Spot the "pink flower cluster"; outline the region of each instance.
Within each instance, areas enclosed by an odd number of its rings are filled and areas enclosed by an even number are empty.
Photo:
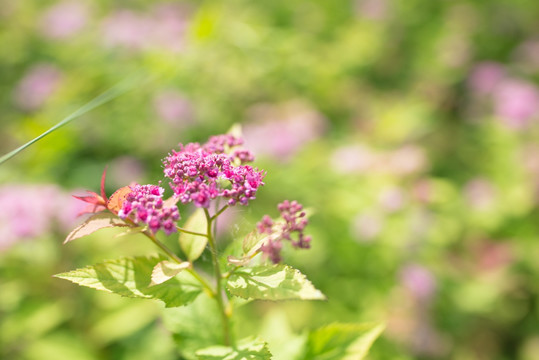
[[[291,242],[294,248],[306,249],[310,248],[311,237],[304,235],[304,230],[309,221],[305,218],[306,214],[303,210],[303,206],[296,201],[291,201],[286,200],[279,204],[278,208],[284,221],[275,222],[266,214],[257,225],[257,229],[260,234],[266,234],[271,235],[261,248],[261,251],[269,257],[273,263],[277,263],[281,261],[280,252],[282,248],[282,240],[286,240]],[[294,233],[298,235],[296,239],[292,237]]]
[[[182,203],[194,202],[195,206],[209,208],[211,200],[221,197],[228,199],[228,205],[242,204],[247,205],[249,200],[253,200],[259,187],[263,185],[264,172],[243,163],[254,160],[253,155],[247,150],[236,148],[243,144],[243,140],[230,135],[219,135],[210,137],[208,142],[202,145],[195,143],[184,145],[180,144],[181,151],[173,151],[164,159],[164,175],[172,180],[171,187]]]
[[[168,207],[164,206],[163,197],[164,189],[156,185],[139,185],[137,184],[130,187],[132,192],[127,195],[118,214],[120,218],[124,219],[129,218],[137,224],[147,224],[150,230],[155,233],[162,228],[168,236],[176,230],[175,222],[180,218],[178,209],[175,205]]]

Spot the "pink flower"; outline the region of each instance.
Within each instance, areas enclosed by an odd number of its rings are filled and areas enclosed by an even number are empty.
[[[472,180],[471,180],[465,185],[464,190],[464,194],[467,201],[474,209],[481,210],[487,210],[493,204],[495,199],[496,193],[495,189],[491,183],[484,179],[477,178]]]
[[[191,123],[193,119],[193,109],[191,103],[181,94],[175,91],[165,91],[158,94],[153,101],[154,108],[159,117],[167,123],[171,125],[176,125],[180,127],[184,127],[187,124]]]
[[[430,271],[426,268],[417,264],[408,264],[401,269],[400,276],[402,285],[411,292],[414,296],[420,300],[427,300],[431,298],[436,289],[436,280]]]
[[[43,34],[49,38],[58,39],[66,39],[76,34],[86,25],[88,18],[88,10],[85,4],[79,1],[64,1],[55,4],[47,10],[41,19],[41,26]]]
[[[388,17],[388,4],[386,0],[356,0],[355,4],[357,14],[368,19],[375,20],[382,20]]]
[[[404,195],[401,189],[394,187],[390,187],[392,188],[387,188],[382,191],[379,196],[379,201],[382,207],[388,212],[393,212],[397,211],[403,207],[404,201]]]
[[[367,147],[360,145],[348,145],[337,148],[333,153],[331,157],[331,165],[337,172],[346,174],[350,173],[367,171],[373,167],[377,159],[377,154]]]
[[[184,145],[180,144],[181,151],[173,151],[164,159],[164,175],[172,180],[171,187],[182,203],[194,202],[195,206],[209,208],[211,200],[221,197],[228,199],[228,205],[234,205],[238,203],[242,205],[247,205],[248,201],[254,199],[258,188],[263,185],[264,172],[242,164],[255,158],[247,150],[237,151],[243,140],[236,138],[231,135],[218,135],[210,138],[208,142],[202,145],[195,143]]]
[[[173,205],[168,207],[164,204],[163,198],[164,189],[155,185],[136,185],[130,186],[132,192],[127,195],[125,200],[122,205],[122,209],[119,211],[118,216],[123,219],[130,219],[137,224],[146,224],[154,234],[161,229],[168,235],[177,231],[175,222],[180,218],[179,212],[177,206]]]
[[[352,223],[352,233],[357,237],[359,241],[365,242],[369,242],[373,240],[383,231],[384,218],[376,214],[366,213],[362,213],[356,217]]]
[[[496,113],[508,127],[515,129],[521,129],[527,126],[530,120],[539,114],[539,91],[533,84],[524,81],[509,79],[500,83],[493,94],[494,108]]]
[[[159,48],[165,49],[174,52],[179,52],[183,50],[185,46],[185,37],[188,25],[187,16],[188,14],[185,8],[180,7],[175,4],[159,4],[154,8],[152,21],[153,23],[151,35],[153,46]]]
[[[102,25],[103,33],[103,39],[105,46],[114,47],[118,46],[127,48],[133,50],[141,50],[148,46],[151,41],[149,35],[153,24],[150,19],[142,15],[132,11],[123,9],[125,10],[120,10],[108,16],[104,21]]]
[[[486,95],[492,93],[498,84],[502,81],[505,76],[505,70],[502,65],[494,62],[484,62],[476,65],[471,74],[468,80],[468,84],[471,89],[480,95]]]
[[[8,247],[21,240],[31,239],[45,234],[53,230],[54,225],[58,224],[63,228],[68,228],[74,226],[76,214],[85,206],[67,194],[54,185],[5,185],[0,188],[0,208],[4,209],[0,214],[0,250]]]
[[[387,168],[386,170],[397,175],[406,175],[420,172],[426,168],[428,164],[427,158],[423,148],[415,145],[406,145],[390,153],[385,156],[386,160]]]
[[[22,109],[29,111],[39,109],[58,88],[62,77],[62,75],[59,69],[52,65],[43,63],[35,65],[29,69],[25,76],[21,80],[15,89],[14,98],[17,105]]]
[[[114,159],[111,163],[108,170],[110,180],[112,185],[119,187],[132,182],[133,181],[139,181],[145,176],[145,172],[144,165],[138,160],[134,157],[128,156],[121,156]]]
[[[125,9],[116,12],[106,18],[102,24],[103,40],[105,45],[111,47],[119,46],[132,50],[141,51],[150,49],[165,50],[173,52],[178,52],[184,49],[185,36],[187,28],[187,14],[184,8],[169,4],[159,4],[154,8],[152,13],[148,15]]]
[[[244,136],[248,147],[257,155],[266,155],[279,160],[288,160],[306,144],[320,137],[324,131],[326,124],[326,120],[320,113],[304,104],[297,102],[292,102],[280,106],[266,105],[265,104],[259,105],[251,109],[252,122],[244,126]]]
[[[282,221],[274,221],[266,214],[257,225],[257,230],[259,234],[265,234],[269,235],[268,239],[260,249],[273,263],[277,263],[281,261],[280,252],[282,248],[282,240],[290,241],[294,248],[302,249],[306,249],[310,248],[311,237],[304,234],[304,230],[308,223],[306,218],[306,214],[303,210],[303,206],[296,201],[291,201],[286,200],[279,204],[278,208],[281,214]]]

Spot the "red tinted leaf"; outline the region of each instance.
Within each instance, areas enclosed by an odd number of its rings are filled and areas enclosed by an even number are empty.
[[[101,192],[101,197],[105,200],[103,201],[107,202],[107,199],[105,191],[105,183],[107,167],[105,167],[105,168],[102,175],[101,182],[100,190]]]
[[[107,212],[105,213],[99,213],[92,216],[83,223],[73,230],[67,237],[64,242],[64,244],[71,241],[82,237],[90,234],[98,230],[103,228],[116,227],[124,227],[129,225],[127,224],[115,215]]]
[[[102,211],[106,209],[105,206],[104,206],[100,204],[92,204],[90,203],[80,212],[76,215],[79,216],[84,214],[93,213],[97,213]]]
[[[102,203],[101,198],[97,194],[90,192],[89,193],[95,194],[91,196],[81,196],[71,195],[75,198],[88,203],[93,204],[98,204]]]

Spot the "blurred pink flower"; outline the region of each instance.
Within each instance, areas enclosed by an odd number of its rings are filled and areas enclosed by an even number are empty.
[[[505,76],[505,69],[501,64],[493,62],[483,62],[476,65],[471,74],[468,80],[468,84],[471,89],[478,94],[482,95],[486,95],[491,93],[495,88],[502,80]]]
[[[163,48],[173,52],[178,52],[184,49],[185,43],[185,36],[188,24],[187,17],[187,10],[175,4],[159,4],[154,7],[153,16],[152,37],[155,46]]]
[[[400,279],[403,286],[407,289],[419,300],[427,300],[432,297],[436,289],[436,280],[432,273],[426,268],[417,264],[408,264],[403,267],[400,272]]]
[[[397,149],[386,155],[387,170],[391,173],[399,175],[406,175],[419,172],[423,170],[427,167],[427,158],[425,152],[421,147],[414,145],[407,145]]]
[[[122,9],[106,17],[102,24],[103,38],[104,44],[110,47],[114,47],[118,46],[127,48],[133,50],[140,50],[148,46],[148,44],[151,40],[149,35],[153,24],[151,22],[149,18],[130,10]]]
[[[412,187],[412,194],[413,198],[419,202],[423,203],[427,203],[431,201],[433,197],[433,188],[432,183],[428,178],[424,178],[417,181]]]
[[[356,172],[364,172],[370,169],[374,164],[376,162],[377,156],[372,150],[362,145],[348,145],[337,148],[333,153],[331,157],[331,165],[337,172],[345,174]]]
[[[253,121],[244,126],[244,136],[246,147],[252,150],[255,155],[267,155],[285,161],[292,157],[299,149],[307,143],[320,137],[325,130],[326,124],[326,120],[319,112],[305,104],[300,102],[291,102],[280,106],[268,105],[258,105],[251,109],[251,117]]]
[[[501,82],[495,89],[493,94],[494,108],[495,112],[508,127],[515,129],[521,129],[527,126],[531,119],[539,114],[539,91],[533,84],[519,80],[509,79]]]
[[[56,199],[55,214],[57,224],[62,232],[68,233],[84,218],[89,216],[89,214],[85,215],[79,216],[83,211],[87,209],[87,203],[75,198],[67,193],[63,193]],[[79,193],[83,193],[80,190]]]
[[[516,49],[515,54],[517,58],[524,66],[528,66],[532,71],[537,71],[539,64],[539,39],[532,39],[524,42]]]
[[[54,66],[49,64],[41,63],[31,67],[25,75],[20,81],[15,90],[14,97],[15,102],[21,109],[29,111],[39,109],[56,90],[59,86],[62,76],[60,70]]]
[[[131,184],[133,182],[142,182],[145,172],[144,165],[140,161],[133,157],[129,156],[121,156],[114,159],[110,164],[108,168],[108,181],[117,188]]]
[[[477,257],[477,265],[481,271],[493,271],[510,264],[514,260],[513,252],[509,243],[491,241],[489,240],[485,240],[473,249]]]
[[[388,15],[389,5],[386,0],[356,0],[355,5],[357,15],[368,19],[375,20],[382,20],[386,19]]]
[[[358,241],[363,242],[369,242],[375,239],[381,232],[383,228],[384,219],[380,216],[376,214],[366,213],[361,213],[353,220],[352,225],[352,234],[356,237]]]
[[[74,35],[82,29],[86,25],[88,18],[88,9],[84,2],[68,0],[56,3],[54,5],[47,9],[41,19],[41,25],[42,33],[49,38],[60,39],[68,38]]]
[[[487,210],[491,206],[492,206],[495,200],[496,192],[494,186],[487,180],[479,178],[471,180],[465,184],[464,189],[464,194],[465,198],[471,207],[477,210]]]
[[[0,214],[0,233],[6,236],[0,236],[0,249],[5,249],[20,240],[35,238],[52,230],[54,225],[59,225],[64,228],[74,226],[76,216],[81,208],[80,201],[77,201],[54,185],[5,185],[0,188],[0,208],[4,209]]]
[[[382,208],[388,212],[394,212],[399,210],[403,207],[404,203],[404,194],[402,190],[396,187],[390,187],[383,190],[379,195],[379,202]]]
[[[176,91],[170,90],[159,93],[154,97],[153,104],[156,112],[160,118],[170,125],[175,125],[178,127],[183,127],[193,122],[193,108],[191,102],[180,93]]]
[[[104,21],[102,25],[103,41],[106,46],[113,47],[120,46],[131,50],[164,49],[174,52],[183,50],[188,22],[187,23],[188,14],[185,8],[172,4],[156,4],[150,15],[148,15],[125,9],[120,10],[108,16]]]

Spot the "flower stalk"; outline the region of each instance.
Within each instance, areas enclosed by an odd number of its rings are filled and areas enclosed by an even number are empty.
[[[215,296],[222,320],[223,332],[223,336],[225,345],[230,346],[231,342],[230,319],[225,306],[224,295],[222,287],[222,282],[223,278],[220,269],[215,241],[212,231],[212,224],[216,217],[214,216],[210,216],[209,211],[205,208],[204,210],[207,221],[207,234],[216,280],[216,287]],[[225,210],[226,206],[222,208],[218,214]]]

